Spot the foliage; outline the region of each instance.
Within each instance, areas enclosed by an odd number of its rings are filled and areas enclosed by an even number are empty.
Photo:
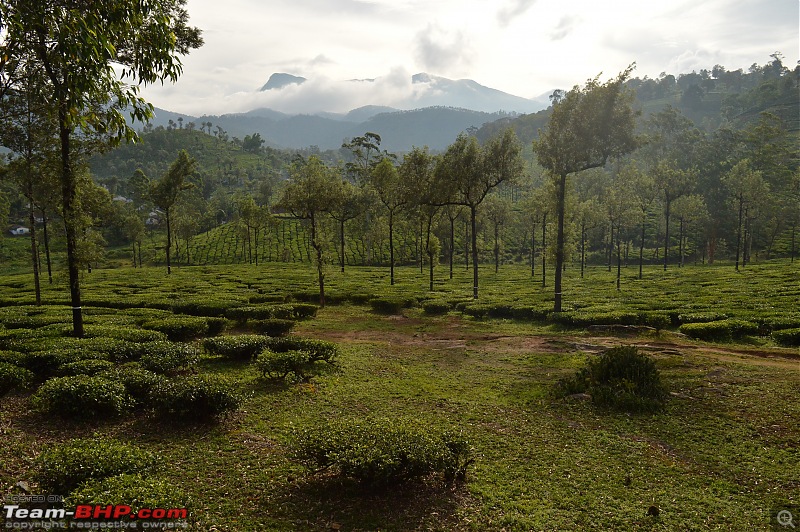
[[[132,408],[133,402],[122,384],[99,376],[76,375],[49,379],[37,391],[31,398],[31,403],[34,409],[42,413],[67,418],[89,418],[98,417],[102,418],[120,416]]]
[[[162,342],[150,342],[146,344],[142,344],[143,349],[143,353],[139,361],[142,367],[153,372],[163,374],[173,373],[178,370],[189,367],[195,363],[197,358],[197,352],[193,346],[186,344],[180,344],[167,341]]]
[[[288,334],[296,324],[295,320],[285,319],[281,319],[273,318],[275,319],[255,320],[249,322],[249,328],[257,333],[275,337],[283,336]]]
[[[586,366],[578,371],[574,376],[563,379],[556,386],[557,393],[563,396],[578,393],[588,393],[596,405],[613,409],[633,412],[658,410],[662,408],[667,395],[660,378],[660,374],[653,360],[639,352],[635,346],[620,346],[605,351],[601,356],[589,360]]]
[[[124,473],[132,474],[150,471],[155,467],[158,461],[158,456],[133,445],[104,437],[96,437],[85,439],[74,439],[61,444],[51,446],[42,451],[35,460],[35,477],[40,489],[44,492],[52,494],[67,494],[86,481],[93,480],[101,480]],[[131,501],[126,500],[126,505]]]
[[[793,328],[791,329],[784,329],[775,331],[772,333],[772,337],[777,344],[784,346],[800,346],[800,328]]]
[[[294,435],[293,455],[297,460],[313,470],[330,469],[343,476],[353,478],[370,485],[392,486],[405,481],[420,480],[434,474],[442,474],[447,481],[464,477],[467,468],[472,462],[470,445],[463,436],[452,433],[437,434],[428,427],[400,420],[378,419],[344,419],[318,426],[297,430]]]
[[[423,310],[425,314],[430,315],[440,315],[448,313],[451,309],[450,304],[446,301],[437,301],[434,300],[430,301],[425,301],[422,305]]]
[[[205,339],[203,345],[207,352],[213,355],[218,355],[226,358],[240,360],[249,360],[255,357],[257,354],[270,345],[272,340],[269,337],[261,335],[231,335]]]
[[[308,379],[313,370],[314,365],[308,352],[294,350],[290,350],[279,352],[275,352],[269,349],[264,349],[257,357],[255,363],[256,367],[264,378],[281,379],[286,379],[291,373],[293,381],[303,381]]]
[[[153,330],[164,333],[171,341],[186,341],[195,338],[207,335],[209,331],[208,319],[203,317],[177,316],[174,317],[144,322],[142,328]]]
[[[339,356],[339,350],[336,344],[332,342],[324,340],[305,338],[294,336],[287,336],[289,337],[273,338],[269,340],[268,348],[276,352],[283,352],[293,350],[302,351],[308,353],[310,362],[322,361],[333,364]]]
[[[238,408],[244,400],[244,396],[235,390],[233,383],[228,380],[208,375],[192,375],[178,379],[170,379],[159,382],[152,388],[148,404],[158,415],[173,422],[190,421],[210,421]]]
[[[106,360],[98,359],[85,359],[73,362],[65,363],[58,368],[58,374],[62,376],[89,375],[95,375],[101,372],[106,371],[115,366],[114,363]]]
[[[34,380],[34,375],[31,371],[8,362],[0,360],[0,398],[12,391],[26,388]]]
[[[151,390],[167,378],[164,375],[142,368],[138,363],[129,363],[106,371],[99,374],[99,376],[121,383],[129,395],[135,402],[136,407],[146,406]]]
[[[407,301],[404,299],[374,298],[369,300],[369,303],[373,311],[384,314],[399,314],[403,308],[407,306]]]
[[[73,507],[77,504],[95,504],[103,506],[118,504],[123,501],[130,506],[133,513],[143,508],[152,509],[158,508],[169,509],[186,509],[190,507],[190,502],[187,496],[171,481],[138,472],[126,472],[116,475],[91,479],[74,489],[65,500],[65,504]],[[153,528],[159,527],[158,523],[164,525],[164,521],[154,521]],[[142,523],[146,520],[136,520]]]
[[[754,335],[758,333],[759,329],[757,324],[745,320],[737,319],[726,319],[721,320],[697,323],[687,323],[680,326],[679,331],[684,334],[692,338],[708,341],[729,341],[732,339],[740,339],[747,335]]]

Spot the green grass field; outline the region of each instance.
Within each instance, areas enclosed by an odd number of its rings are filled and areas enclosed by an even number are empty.
[[[248,395],[241,408],[215,424],[195,424],[159,419],[141,412],[117,420],[59,421],[30,410],[30,389],[0,398],[0,482],[7,494],[19,480],[31,481],[37,455],[49,444],[100,434],[132,442],[163,457],[157,475],[189,496],[193,528],[218,531],[319,530],[770,530],[770,511],[781,505],[800,503],[800,425],[800,349],[777,346],[769,330],[800,320],[800,265],[785,261],[755,265],[737,274],[730,265],[646,270],[644,280],[636,280],[634,268],[624,270],[621,291],[616,291],[614,274],[592,267],[583,280],[571,269],[564,280],[566,309],[589,320],[626,313],[661,313],[665,316],[713,315],[752,321],[760,329],[733,342],[697,342],[677,333],[678,324],[670,322],[663,330],[571,327],[551,319],[502,319],[506,307],[543,309],[552,304],[552,286],[545,287],[524,268],[506,267],[497,275],[484,266],[479,304],[470,301],[472,275],[460,268],[455,279],[446,281],[444,267],[437,271],[437,292],[428,294],[426,273],[410,267],[399,268],[394,288],[384,268],[351,268],[345,273],[328,271],[329,304],[312,319],[297,322],[293,334],[334,341],[340,346],[339,364],[304,383],[280,384],[262,379],[250,362],[225,360],[202,352],[191,372],[223,375]],[[83,278],[86,325],[139,328],[143,316],[222,315],[229,309],[292,300],[314,300],[316,274],[308,263],[250,266],[175,268],[171,276],[157,268],[98,270]],[[350,417],[399,419],[462,432],[473,445],[475,460],[462,483],[449,485],[437,480],[376,489],[323,472],[312,474],[292,460],[289,451],[294,429]],[[663,412],[635,415],[598,410],[587,400],[556,398],[552,387],[604,348],[632,343],[654,358],[671,395]],[[69,312],[65,285],[45,286],[43,308],[34,307],[30,275],[0,276],[0,351],[31,351],[68,334]],[[378,314],[366,303],[375,298],[402,300],[406,307],[398,314]],[[446,301],[453,309],[442,315],[427,315],[420,306],[427,300]],[[225,334],[243,332],[232,322]]]

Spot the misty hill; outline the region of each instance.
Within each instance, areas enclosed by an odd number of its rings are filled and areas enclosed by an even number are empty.
[[[260,91],[279,89],[292,84],[301,84],[307,80],[305,78],[285,73],[273,73],[270,77],[266,84],[261,87]]]

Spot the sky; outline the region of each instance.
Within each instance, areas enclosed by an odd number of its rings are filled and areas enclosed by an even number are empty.
[[[177,83],[146,87],[142,95],[157,107],[194,116],[240,112],[266,107],[286,112],[343,112],[367,104],[409,107],[419,86],[412,86],[411,75],[422,72],[454,79],[468,78],[487,86],[526,98],[537,98],[556,89],[568,89],[591,78],[610,79],[635,61],[634,76],[656,78],[663,72],[676,75],[719,65],[731,70],[765,64],[776,51],[784,54],[784,65],[793,70],[800,54],[800,1],[791,0],[513,0],[187,0],[190,23],[202,29],[205,45],[183,58],[184,72]],[[257,91],[275,71],[306,77],[307,83],[264,92]],[[346,80],[370,78],[376,82],[352,84]]]

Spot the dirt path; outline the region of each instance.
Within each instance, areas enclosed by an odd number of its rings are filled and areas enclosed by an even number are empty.
[[[439,322],[436,327],[424,320],[399,316],[390,316],[385,319],[397,324],[397,330],[359,329],[357,324],[348,324],[354,327],[348,330],[313,331],[312,335],[337,342],[350,343],[384,343],[394,346],[425,347],[435,350],[458,349],[478,349],[491,352],[514,353],[530,352],[549,353],[580,352],[597,353],[621,344],[633,344],[648,352],[681,355],[703,356],[722,361],[796,370],[800,375],[800,350],[773,348],[754,348],[750,347],[697,345],[676,335],[675,339],[663,339],[651,340],[643,336],[624,335],[620,336],[574,336],[539,334],[535,335],[517,335],[476,331],[474,322],[467,326],[459,317],[454,317],[445,323]]]

